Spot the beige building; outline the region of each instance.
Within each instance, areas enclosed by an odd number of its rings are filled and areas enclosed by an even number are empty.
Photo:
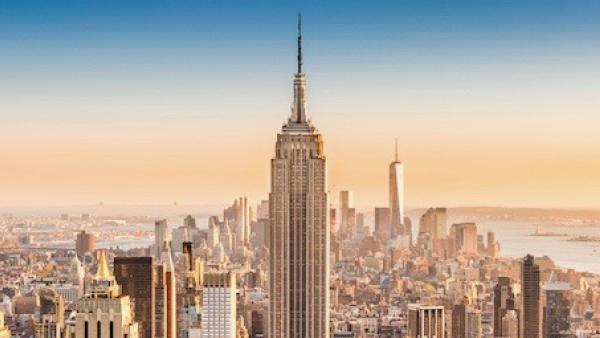
[[[114,276],[110,272],[107,262],[106,255],[102,252],[99,259],[97,271],[92,281],[90,293],[76,303],[75,308],[77,312],[75,319],[75,338],[114,338],[119,337],[138,338],[138,323],[133,321],[133,314],[132,305],[128,296],[122,296],[120,288],[116,283]]]
[[[478,338],[482,337],[482,316],[481,311],[472,309],[471,309],[466,312],[465,321],[465,338]]]
[[[4,319],[4,313],[2,312],[0,312],[0,338],[9,338],[11,337],[11,333],[9,329],[5,326]]]
[[[502,332],[504,337],[509,338],[519,338],[519,321],[517,313],[515,310],[508,310],[502,318],[501,322]]]
[[[350,234],[354,225],[353,222],[351,213],[355,211],[353,204],[353,192],[348,190],[344,190],[339,192],[339,201],[340,223],[340,231],[346,234]]]
[[[478,241],[477,228],[475,223],[459,223],[457,224],[453,224],[450,230],[450,238],[453,239],[456,247],[456,251],[468,255],[473,255],[478,253]]]
[[[444,306],[436,306],[416,304],[408,304],[408,337],[415,338],[445,338],[445,327]]]
[[[299,31],[298,42],[298,69],[294,81],[294,99],[291,116],[277,136],[275,155],[271,163],[270,223],[271,229],[269,236],[270,254],[269,338],[329,338],[329,247],[328,206],[326,164],[322,136],[307,118],[305,98],[306,82],[302,70],[301,35]]]
[[[170,243],[171,241],[171,233],[168,228],[167,219],[155,220],[155,230],[154,232],[155,236],[155,240],[154,249],[156,258],[160,258],[162,253],[163,243],[166,241]]]
[[[157,278],[155,293],[155,337],[176,338],[176,314],[177,308],[175,270],[168,242],[164,241],[159,263],[156,268]]]
[[[431,234],[432,239],[442,239],[446,238],[447,234],[447,215],[446,208],[429,208],[421,217],[419,223],[419,232],[425,232]]]

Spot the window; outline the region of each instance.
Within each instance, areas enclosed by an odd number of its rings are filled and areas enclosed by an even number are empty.
[[[101,338],[101,322],[99,321],[97,321],[97,338]]]
[[[113,321],[110,321],[110,325],[109,330],[110,338],[114,338],[114,325]]]
[[[89,338],[88,331],[89,330],[88,325],[88,321],[85,321],[84,324],[84,338]]]

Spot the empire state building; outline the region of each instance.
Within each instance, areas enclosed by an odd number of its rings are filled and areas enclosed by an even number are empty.
[[[302,71],[302,45],[301,24],[299,19],[298,26],[298,68],[294,78],[294,99],[290,117],[277,136],[275,155],[271,162],[270,225],[269,241],[270,247],[269,296],[269,338],[329,338],[329,259],[328,198],[326,188],[326,159],[324,153],[322,136],[306,117],[306,84],[305,75]]]

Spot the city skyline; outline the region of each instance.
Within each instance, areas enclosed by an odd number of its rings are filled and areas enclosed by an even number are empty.
[[[279,112],[287,110],[294,46],[289,40],[295,28],[291,23],[299,8],[303,11],[312,59],[307,68],[311,75],[310,114],[328,139],[327,148],[331,186],[354,191],[358,207],[386,206],[387,195],[380,192],[387,182],[387,164],[394,157],[393,140],[399,138],[399,159],[405,164],[406,207],[453,206],[483,206],[597,208],[600,143],[596,139],[598,100],[596,78],[600,53],[594,43],[597,2],[539,4],[508,2],[484,5],[462,2],[453,7],[440,3],[367,5],[354,2],[324,6],[262,3],[259,10],[245,16],[246,7],[223,4],[181,4],[173,6],[109,3],[101,8],[83,4],[5,4],[0,12],[0,27],[6,34],[6,56],[0,63],[6,74],[0,81],[0,151],[5,154],[0,179],[4,193],[0,198],[0,206],[127,204],[223,204],[243,189],[254,202],[268,195],[268,159],[272,152],[271,131],[285,121]]]
[[[6,57],[0,59],[0,151],[3,155],[0,177],[0,338],[600,338],[600,207],[597,203],[600,144],[596,139],[597,79],[593,70],[600,65],[600,49],[596,45],[600,3],[542,2],[376,2],[313,3],[137,2],[72,3],[61,0],[53,4],[30,2],[0,4],[0,35],[7,33]],[[285,52],[294,40],[293,55]]]

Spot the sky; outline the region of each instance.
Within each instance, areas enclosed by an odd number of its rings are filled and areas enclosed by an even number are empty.
[[[406,167],[406,207],[453,206],[480,206],[600,208],[600,1],[328,1],[277,2],[273,1],[0,1],[0,206],[115,204],[219,204],[245,194],[254,202],[268,197],[270,164],[277,132],[289,114],[296,49],[296,18],[300,10],[303,18],[304,68],[308,81],[308,114],[324,136],[333,202],[340,189],[353,190],[357,208],[387,205],[387,171],[394,154],[394,138],[398,138],[400,158]]]

